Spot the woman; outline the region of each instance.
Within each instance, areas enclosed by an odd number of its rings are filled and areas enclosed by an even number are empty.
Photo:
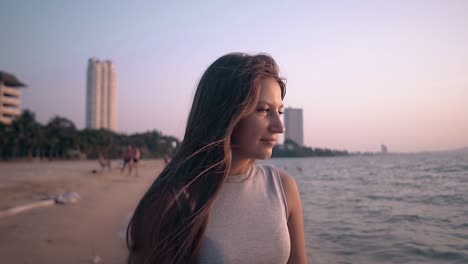
[[[253,56],[237,53],[225,55],[214,62],[206,71],[198,84],[183,140],[177,153],[148,190],[139,203],[127,230],[127,243],[129,250],[129,263],[307,263],[305,248],[301,203],[296,183],[288,174],[273,167],[256,165],[254,160],[270,158],[278,134],[285,132],[280,117],[283,107],[282,103],[285,93],[285,84],[278,74],[278,67],[270,56],[262,54]]]

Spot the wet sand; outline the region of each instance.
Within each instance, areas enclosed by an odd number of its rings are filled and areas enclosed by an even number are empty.
[[[81,196],[81,200],[77,204],[54,205],[49,207],[32,209],[16,215],[0,218],[0,249],[1,263],[21,264],[32,263],[92,263],[94,256],[98,256],[102,259],[102,263],[124,263],[127,255],[124,236],[124,230],[130,214],[144,193],[163,167],[163,162],[159,160],[143,160],[139,167],[139,177],[129,176],[118,169],[119,161],[113,161],[113,170],[101,172],[98,163],[94,161],[15,162],[0,163],[0,211],[42,199],[50,195],[57,195],[67,191],[77,192]],[[98,170],[97,174],[91,171]]]

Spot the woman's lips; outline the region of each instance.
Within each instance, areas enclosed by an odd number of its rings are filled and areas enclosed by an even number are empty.
[[[276,143],[276,139],[261,139],[260,141],[267,144],[271,145],[275,145]]]

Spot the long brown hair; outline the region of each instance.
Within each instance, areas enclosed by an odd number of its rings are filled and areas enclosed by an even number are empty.
[[[229,172],[231,164],[231,134],[241,119],[254,110],[258,101],[260,84],[263,78],[275,78],[281,86],[283,98],[285,93],[285,84],[278,74],[278,68],[273,58],[265,54],[252,56],[240,53],[232,53],[223,56],[210,65],[202,77],[198,85],[188,120],[183,142],[173,159],[163,170],[140,201],[127,228],[127,246],[129,250],[128,263],[197,263],[198,253],[213,203]]]

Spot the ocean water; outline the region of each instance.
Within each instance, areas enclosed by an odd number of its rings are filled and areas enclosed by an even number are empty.
[[[288,171],[296,180],[299,188],[303,205],[305,234],[309,263],[468,263],[468,153],[398,154],[325,158],[305,158],[273,159],[261,162],[273,164]]]

